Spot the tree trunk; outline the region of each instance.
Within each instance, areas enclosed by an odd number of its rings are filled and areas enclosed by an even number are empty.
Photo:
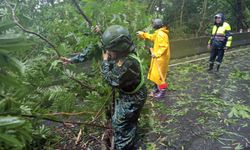
[[[243,29],[243,17],[244,19],[242,8],[242,0],[235,0],[236,4],[235,8],[236,7],[235,11],[236,10],[237,25],[237,31],[240,31],[238,30]]]
[[[182,26],[183,22],[183,16],[185,4],[185,0],[182,0],[181,10],[180,15],[180,26]]]
[[[196,33],[196,37],[198,37],[200,33],[201,29],[202,30],[204,26],[204,21],[206,16],[207,10],[207,6],[208,0],[204,0],[203,2],[202,17],[200,22],[199,27]]]

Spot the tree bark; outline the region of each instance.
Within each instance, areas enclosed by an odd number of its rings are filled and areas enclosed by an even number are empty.
[[[185,0],[182,0],[181,10],[180,15],[180,26],[182,26],[183,22],[183,16],[185,4]]]
[[[207,6],[208,0],[204,0],[203,2],[202,17],[200,22],[199,27],[196,33],[196,37],[198,37],[200,33],[204,26],[204,21],[206,16],[207,10]]]
[[[56,45],[55,45],[48,39],[42,35],[38,33],[31,31],[22,26],[19,22],[19,20],[16,15],[16,3],[13,8],[11,5],[6,1],[8,0],[5,0],[6,5],[10,8],[12,16],[12,18],[15,24],[22,30],[27,33],[34,35],[38,37],[44,41],[51,46],[57,55],[59,59],[61,56],[61,54],[60,54],[58,49],[57,49]]]
[[[72,2],[75,6],[78,12],[82,17],[83,15],[83,17],[87,22],[89,27],[92,27],[93,24],[91,20],[88,18],[80,7],[77,1],[78,0],[72,0]]]
[[[236,12],[237,24],[237,31],[240,31],[238,30],[243,29],[243,17],[244,19],[242,8],[242,0],[235,0],[236,6],[235,4],[236,10],[235,8]]]

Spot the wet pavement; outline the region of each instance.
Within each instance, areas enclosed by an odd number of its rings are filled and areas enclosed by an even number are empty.
[[[206,72],[208,59],[206,59],[179,65],[170,68],[168,80],[170,86],[166,98],[161,100],[149,99],[147,103],[141,120],[142,134],[145,143],[147,143],[147,149],[178,150],[224,150],[237,149],[250,150],[250,87],[250,46],[234,49],[230,52],[225,54],[224,61],[219,72]],[[207,57],[208,53],[203,55],[190,57],[172,61],[172,63],[183,62],[196,59],[202,57]]]

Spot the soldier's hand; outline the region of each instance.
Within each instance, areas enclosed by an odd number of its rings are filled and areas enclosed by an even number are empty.
[[[60,60],[63,61],[63,64],[67,64],[71,63],[71,60],[68,58],[64,57],[60,57]]]
[[[137,34],[135,35],[139,35],[138,36],[142,34],[143,33],[145,33],[143,31],[139,31],[135,33]]]
[[[96,25],[97,26],[92,26],[91,28],[92,32],[98,33],[102,31],[101,30],[100,26]]]
[[[108,60],[109,56],[108,52],[103,52],[103,56],[102,54],[103,60]]]

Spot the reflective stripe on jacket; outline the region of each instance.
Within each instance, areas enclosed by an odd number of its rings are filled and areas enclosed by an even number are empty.
[[[230,25],[226,22],[225,22],[220,26],[214,25],[212,31],[212,36],[208,43],[209,44],[213,44],[213,42],[220,42],[226,46],[227,47],[231,47],[232,40],[231,29]]]

